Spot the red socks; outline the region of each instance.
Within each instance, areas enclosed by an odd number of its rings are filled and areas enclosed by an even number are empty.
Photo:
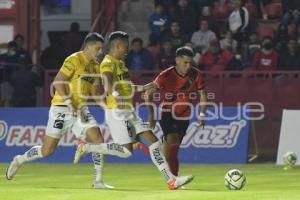
[[[172,173],[176,176],[178,176],[179,166],[178,156],[179,146],[178,144],[173,144],[175,145],[170,145],[169,148],[170,148],[169,151],[168,160],[170,169]]]

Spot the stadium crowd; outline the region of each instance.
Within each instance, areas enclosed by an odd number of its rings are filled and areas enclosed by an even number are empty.
[[[203,0],[180,0],[176,1],[166,0],[155,0],[155,9],[148,22],[151,33],[149,37],[151,44],[158,44],[157,50],[151,46],[150,52],[152,53],[155,66],[162,69],[168,66],[162,65],[163,61],[168,61],[176,48],[183,45],[190,45],[197,53],[194,59],[195,65],[204,70],[300,70],[299,48],[300,42],[300,1],[294,0]],[[171,48],[172,53],[166,55],[165,48]]]

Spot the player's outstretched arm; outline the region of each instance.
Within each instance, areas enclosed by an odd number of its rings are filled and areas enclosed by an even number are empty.
[[[145,85],[134,85],[133,83],[132,88],[135,89],[133,90],[137,92],[141,92],[150,91],[148,90],[155,92],[157,89],[157,87],[155,83],[153,82],[151,82]]]

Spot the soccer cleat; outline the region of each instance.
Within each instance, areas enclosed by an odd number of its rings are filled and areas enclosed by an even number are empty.
[[[114,189],[114,186],[111,186],[107,184],[102,181],[94,181],[92,185],[93,188],[96,189]]]
[[[174,177],[173,180],[169,181],[168,184],[168,188],[171,190],[175,190],[182,187],[183,186],[189,183],[193,180],[194,176],[176,176],[178,177]]]
[[[12,180],[20,167],[21,167],[21,165],[18,161],[18,159],[20,156],[21,155],[17,155],[17,157],[16,155],[10,164],[6,172],[6,176],[7,180]]]
[[[75,164],[79,163],[79,162],[82,156],[83,157],[85,154],[85,144],[83,143],[79,143],[77,147],[77,149],[75,153],[73,163]]]

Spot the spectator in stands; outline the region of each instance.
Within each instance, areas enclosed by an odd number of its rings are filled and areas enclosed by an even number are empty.
[[[223,38],[220,42],[220,46],[222,50],[227,49],[233,52],[234,53],[236,53],[237,49],[237,45],[238,45],[237,41],[233,39],[233,36],[231,31],[227,31],[225,34],[224,40]]]
[[[244,4],[243,0],[233,0],[233,5],[234,9],[233,11],[230,15],[228,19],[228,25],[229,29],[233,34],[235,40],[239,42],[238,50],[241,50],[242,44],[247,36],[247,30],[249,23],[249,14],[247,8],[246,8],[242,5]]]
[[[287,51],[287,43],[289,38],[288,31],[288,27],[284,24],[279,24],[276,32],[275,41],[276,45],[275,47],[276,51],[280,54]]]
[[[210,44],[208,51],[203,54],[200,59],[199,64],[200,62],[199,67],[204,70],[220,71],[225,70],[227,69],[228,65],[234,57],[234,54],[230,51],[226,50],[222,51],[220,47],[219,41],[215,40],[213,41],[211,41]]]
[[[165,40],[164,42],[163,40],[162,48],[161,52],[158,54],[157,61],[158,68],[161,70],[163,70],[173,65],[175,65],[175,57],[174,52],[172,48],[172,45],[170,40]]]
[[[19,60],[20,54],[17,54],[18,48],[18,46],[16,42],[14,41],[12,41],[7,44],[7,52],[4,54],[0,55],[0,61],[4,67],[3,81],[9,81],[12,73],[16,70]],[[23,55],[22,53],[21,55]]]
[[[200,19],[206,19],[208,22],[210,29],[215,33],[217,37],[219,37],[221,28],[220,29],[220,24],[217,22],[215,18],[212,14],[212,8],[209,6],[204,6],[202,9],[202,10],[201,14]]]
[[[154,68],[154,62],[153,58],[151,54],[147,49],[143,48],[143,40],[140,38],[134,38],[131,43],[131,46],[132,48],[128,54],[126,60],[126,66],[131,70],[150,70]]]
[[[216,34],[209,29],[209,25],[207,20],[206,19],[202,19],[199,24],[199,29],[198,31],[193,33],[191,40],[191,44],[192,43],[194,48],[199,48],[201,49],[203,53],[207,50],[211,41],[216,40]]]
[[[160,4],[163,5],[166,10],[165,10],[167,15],[170,16],[174,16],[176,4],[176,1],[172,0],[155,0],[154,2],[155,6],[156,4]]]
[[[70,25],[70,29],[69,32],[63,35],[62,38],[62,43],[64,51],[64,58],[70,55],[75,52],[79,51],[83,42],[84,37],[80,34],[80,27],[79,23],[75,22],[74,22]]]
[[[278,69],[278,53],[274,50],[274,46],[272,38],[267,36],[262,41],[262,48],[260,51],[256,52],[253,59],[251,64],[251,68],[252,70],[267,71],[274,71]]]
[[[282,23],[286,25],[286,26],[292,23],[296,24],[295,25],[299,23],[300,15],[300,1],[298,0],[281,0],[283,8],[283,11],[284,15],[282,19]]]
[[[297,41],[293,38],[289,39],[287,46],[288,50],[288,51],[281,53],[283,54],[278,54],[280,55],[279,60],[279,70],[300,70],[300,54],[299,47],[297,47]]]
[[[162,4],[156,4],[155,7],[155,12],[152,14],[151,15],[148,21],[148,25],[150,29],[151,33],[151,37],[154,37],[157,41],[161,41],[163,33],[165,32],[168,25],[169,20],[167,15],[164,12],[164,8]]]
[[[298,45],[300,45],[300,23],[299,23],[296,28],[296,34],[295,32],[294,36],[296,39]]]
[[[25,57],[20,57],[19,64],[17,70],[13,72],[10,82],[13,87],[12,102],[12,106],[17,107],[32,107],[36,106],[36,91],[35,87],[41,85],[41,80],[40,82],[39,78],[36,73],[32,72],[31,69],[32,66]]]
[[[49,47],[45,48],[45,49],[42,53],[41,58],[41,62],[42,66],[46,69],[59,69],[61,66],[64,60],[64,51],[60,40],[59,40],[52,43],[51,43]]]
[[[202,11],[202,15],[203,13],[203,8],[207,7],[212,8],[216,2],[220,1],[218,0],[200,0],[200,1],[198,0],[199,5],[199,9],[198,10]]]
[[[1,83],[1,92],[0,101],[3,102],[4,106],[9,106],[10,104],[11,97],[12,93],[12,89],[10,84],[9,83],[10,80],[12,75],[16,70],[19,64],[20,57],[21,58],[22,58],[28,62],[29,62],[25,54],[19,54],[17,53],[18,49],[18,44],[14,41],[12,41],[7,44],[7,52],[4,54],[0,55],[0,62],[2,65],[3,70],[2,71],[0,83]]]
[[[177,21],[179,21],[181,29],[183,34],[187,35],[187,36],[189,39],[191,35],[196,29],[196,21],[197,17],[195,11],[194,13],[194,9],[189,6],[189,4],[188,0],[178,0],[178,6],[175,10],[175,14],[173,18],[174,19]]]
[[[245,58],[244,61],[245,64],[244,65],[248,67],[249,66],[250,66],[252,61],[255,54],[255,53],[261,49],[261,42],[259,41],[259,37],[257,32],[252,32],[249,37],[249,41],[247,42],[243,57]]]
[[[160,52],[161,47],[160,43],[156,40],[156,38],[151,35],[150,35],[149,39],[149,43],[147,47],[147,49],[151,54],[153,58],[154,61],[158,60],[157,59],[157,57]]]
[[[18,57],[20,56],[24,57],[27,61],[28,63],[32,64],[32,59],[29,52],[23,48],[25,39],[24,40],[24,36],[20,34],[17,34],[14,39],[15,43],[16,41],[17,47],[17,51],[16,53]]]
[[[176,49],[182,46],[188,41],[187,37],[183,34],[182,34],[180,25],[178,21],[172,21],[170,25],[170,30],[166,35],[164,38],[164,40],[170,40],[172,44],[172,48],[175,49]]]
[[[268,16],[266,12],[265,11],[264,7],[268,4],[272,2],[272,0],[252,0],[252,1],[256,7],[257,8],[257,12],[259,17],[265,19],[263,20],[267,20],[268,18]]]

